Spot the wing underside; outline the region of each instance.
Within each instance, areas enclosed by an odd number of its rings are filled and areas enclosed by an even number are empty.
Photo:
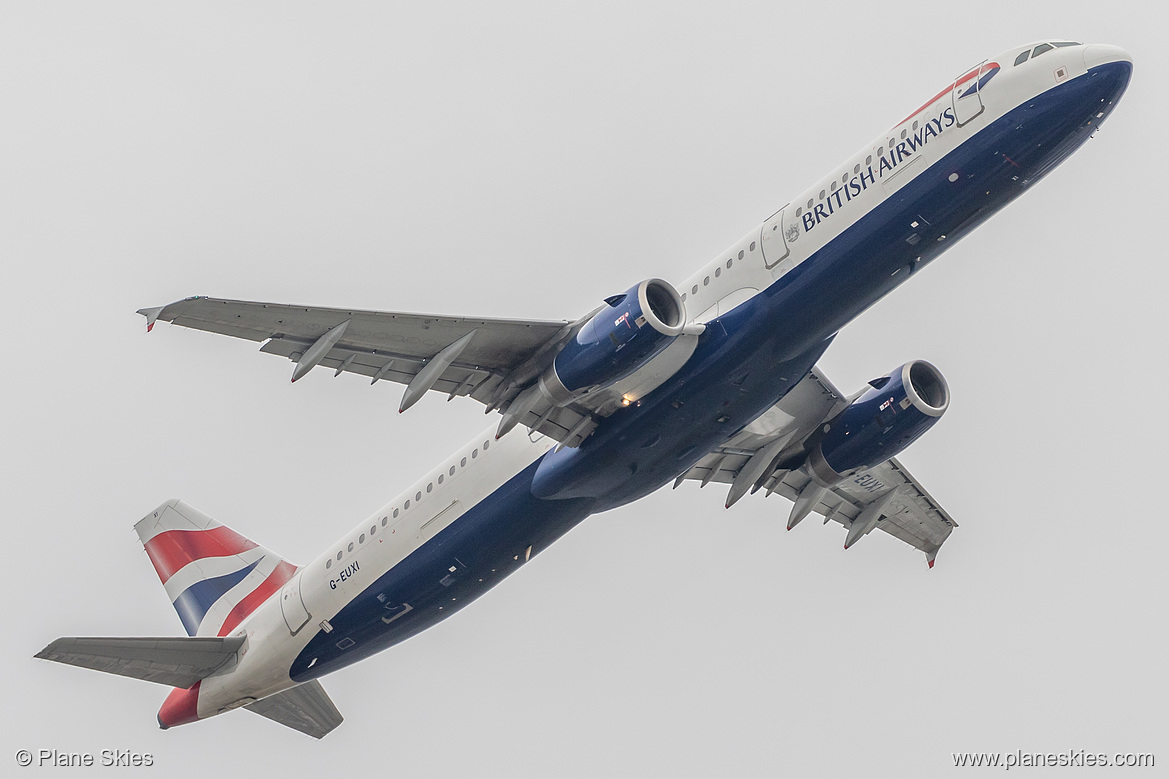
[[[467,396],[492,409],[506,410],[525,387],[531,385],[556,350],[570,339],[583,322],[488,319],[356,310],[192,297],[161,307],[139,310],[147,319],[148,330],[158,321],[262,343],[260,351],[289,358],[295,365],[293,382],[316,366],[367,378],[374,384],[383,381],[407,385],[400,409],[405,410],[428,391],[443,393],[450,399]],[[603,411],[584,400],[560,405],[536,404],[519,415],[519,422],[566,445],[577,445],[590,434]]]
[[[847,405],[847,399],[815,368],[774,407],[717,450],[712,451],[678,479],[675,486],[687,479],[699,481],[704,486],[714,482],[730,485],[727,506],[749,492],[777,493],[793,502],[788,529],[813,512],[848,529],[846,549],[876,528],[923,552],[931,568],[938,551],[957,523],[895,457],[854,475],[829,489],[820,488],[803,468],[785,468],[802,452],[804,440],[823,422],[830,419]]]
[[[293,382],[316,366],[369,378],[373,385],[383,380],[406,385],[400,409],[404,410],[429,391],[471,398],[504,415],[501,432],[510,424],[522,424],[559,442],[561,446],[578,446],[621,401],[621,395],[602,391],[553,404],[537,392],[538,375],[592,314],[574,322],[483,319],[312,307],[193,297],[163,307],[141,310],[151,328],[157,320],[262,343],[261,351],[286,357],[295,363]],[[930,564],[956,523],[897,459],[891,459],[828,489],[819,489],[804,468],[782,468],[783,464],[799,456],[809,435],[847,405],[847,399],[815,368],[778,403],[677,479],[731,484],[726,505],[761,489],[795,501],[789,527],[813,512],[844,525],[849,531],[846,548],[877,528],[924,552]],[[684,334],[658,359],[681,366],[692,353],[698,337]]]

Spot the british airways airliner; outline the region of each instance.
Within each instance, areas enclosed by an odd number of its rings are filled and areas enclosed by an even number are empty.
[[[140,538],[188,637],[58,638],[36,656],[172,686],[156,718],[164,730],[242,707],[320,739],[342,721],[318,678],[401,642],[458,611],[509,576],[585,518],[688,480],[728,485],[727,508],[749,493],[778,493],[792,502],[788,530],[813,513],[844,526],[846,550],[877,529],[921,551],[930,566],[957,523],[895,457],[943,416],[950,399],[947,381],[930,362],[911,361],[845,396],[815,366],[839,329],[1050,172],[1091,137],[1122,97],[1132,73],[1131,57],[1115,46],[1048,40],[1008,51],[967,71],[678,285],[656,278],[639,282],[575,321],[496,320],[308,307],[197,297],[142,311],[150,331],[158,320],[263,343],[260,350],[291,359],[294,383],[318,366],[406,385],[400,412],[430,391],[473,398],[501,418],[305,565],[295,565],[178,500],[169,500],[135,524]]]

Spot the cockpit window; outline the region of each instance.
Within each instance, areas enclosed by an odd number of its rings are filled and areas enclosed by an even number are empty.
[[[1027,62],[1029,58],[1033,58],[1057,48],[1076,46],[1084,45],[1080,42],[1070,41],[1061,41],[1057,42],[1047,42],[1039,44],[1032,50],[1024,51],[1017,56],[1013,64],[1017,66]]]

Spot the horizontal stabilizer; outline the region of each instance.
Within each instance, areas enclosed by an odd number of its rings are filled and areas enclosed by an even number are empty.
[[[188,688],[234,659],[246,637],[240,636],[231,638],[149,637],[65,637],[57,639],[34,656],[39,658],[184,689]]]
[[[317,739],[321,738],[341,724],[343,718],[319,682],[314,680],[249,704],[245,708],[267,718]]]

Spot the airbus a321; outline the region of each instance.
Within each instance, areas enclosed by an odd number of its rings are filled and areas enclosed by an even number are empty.
[[[176,499],[163,503],[134,526],[186,631],[187,637],[59,638],[36,656],[172,686],[156,718],[164,730],[243,707],[319,739],[343,720],[318,678],[386,649],[451,616],[515,572],[586,517],[638,500],[669,483],[725,484],[727,508],[750,493],[777,493],[791,501],[789,530],[813,513],[843,526],[846,550],[877,530],[921,551],[930,567],[957,524],[896,457],[940,419],[949,405],[950,391],[941,373],[927,361],[907,362],[850,394],[839,391],[815,365],[843,326],[1032,186],[1086,142],[1112,111],[1131,80],[1132,58],[1115,46],[1053,40],[1011,49],[968,70],[677,285],[657,278],[639,282],[575,321],[500,320],[322,308],[197,297],[142,311],[149,331],[159,321],[259,342],[261,351],[291,359],[294,383],[317,367],[405,385],[400,411],[430,392],[472,398],[500,418],[307,563],[294,564]]]

